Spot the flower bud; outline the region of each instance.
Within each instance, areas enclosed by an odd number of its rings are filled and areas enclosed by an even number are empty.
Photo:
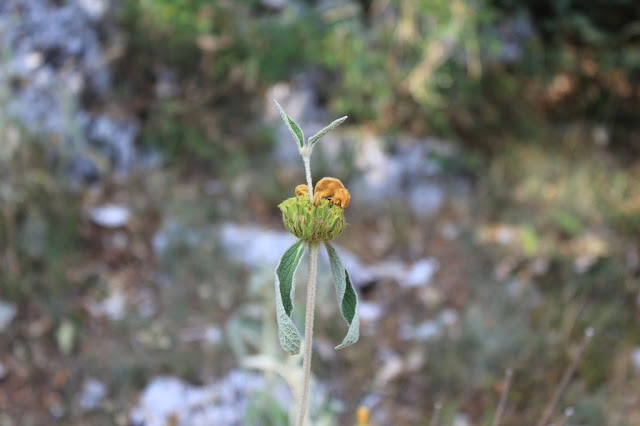
[[[308,195],[295,196],[284,201],[278,206],[283,213],[283,221],[286,228],[297,237],[308,242],[330,241],[339,236],[346,226],[343,209],[337,205],[326,199],[319,200],[316,205],[312,204]]]

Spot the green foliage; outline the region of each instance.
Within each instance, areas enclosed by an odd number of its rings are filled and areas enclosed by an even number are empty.
[[[347,118],[346,116],[335,120],[327,126],[317,133],[309,138],[308,143],[309,147],[313,147],[325,134],[334,129],[345,121]]]
[[[269,84],[281,81],[299,72],[305,72],[314,62],[314,58],[317,54],[318,41],[325,30],[323,23],[317,13],[310,9],[304,4],[298,4],[287,8],[278,15],[265,14],[259,15],[257,19],[253,18],[251,22],[253,26],[248,28],[245,22],[244,45],[246,49],[243,60],[246,64],[244,73],[247,79],[265,84]]]
[[[233,32],[233,11],[226,2],[213,2],[202,0],[190,0],[182,2],[177,2],[169,0],[132,0],[124,3],[122,13],[122,21],[129,27],[131,36],[129,47],[134,53],[148,57],[154,57],[185,70],[195,66],[200,53],[197,45],[198,37],[207,34],[214,34],[220,36]],[[225,54],[233,51],[222,51],[222,63],[230,63]],[[222,72],[228,71],[223,68]]]
[[[300,240],[289,248],[283,255],[276,269],[275,277],[276,299],[276,312],[278,324],[280,341],[283,348],[294,355],[300,352],[301,336],[295,325],[291,319],[293,308],[293,298],[295,287],[295,275],[304,254],[305,242]]]
[[[193,170],[203,168],[220,176],[234,176],[238,170],[250,168],[259,169],[264,166],[264,162],[258,161],[258,156],[249,157],[248,153],[261,153],[271,148],[274,142],[272,129],[260,124],[251,124],[238,128],[235,123],[225,123],[224,115],[215,110],[205,114],[191,112],[202,107],[199,103],[193,104],[189,101],[167,100],[154,106],[143,130],[142,141],[147,145],[161,150],[169,162]]]
[[[258,426],[285,426],[289,424],[289,418],[287,412],[269,392],[256,392],[251,396],[245,417],[245,423]]]
[[[143,139],[151,146],[161,149],[170,159],[184,157],[194,156],[204,161],[214,161],[221,155],[219,146],[215,143],[208,141],[196,125],[187,121],[189,117],[184,117],[180,110],[180,105],[174,101],[168,101],[158,105],[156,110],[152,112],[152,117],[143,135]]]
[[[579,120],[585,115],[599,121],[619,125],[612,139],[623,150],[640,149],[630,136],[638,117],[634,102],[637,79],[631,72],[640,62],[633,20],[639,13],[637,5],[629,1],[617,1],[615,7],[567,2],[535,4],[527,1],[491,0],[389,1],[382,7],[361,8],[361,1],[325,2],[320,6],[301,1],[291,1],[281,10],[271,10],[254,1],[207,1],[137,0],[124,3],[122,17],[130,33],[128,58],[134,58],[127,74],[142,77],[157,65],[179,70],[182,77],[194,79],[206,91],[213,86],[259,93],[266,85],[291,78],[295,73],[307,73],[333,110],[350,114],[357,121],[373,122],[379,129],[409,129],[413,131],[437,133],[450,137],[460,135],[464,142],[492,150],[501,148],[484,136],[514,130],[529,134],[537,130],[539,121],[548,117]],[[504,27],[523,31],[515,45],[520,54],[512,60],[500,59],[512,37],[500,33]],[[192,147],[218,145],[220,141],[205,143],[200,129],[190,136]],[[157,107],[158,120],[150,119],[148,125],[156,134],[172,130],[155,124],[165,114]],[[206,103],[222,111],[235,99],[228,97]],[[161,142],[157,145],[175,152],[174,143]]]
[[[63,152],[59,152],[60,163],[56,166],[51,164],[51,153],[46,144],[32,138],[14,124],[3,120],[0,126],[3,142],[0,146],[0,270],[0,295],[18,302],[33,300],[41,304],[56,318],[64,318],[71,308],[66,304],[68,295],[78,290],[68,276],[69,269],[81,258],[80,245],[80,201],[77,194],[72,191],[63,174],[66,157]]]
[[[169,0],[134,0],[125,3],[121,18],[132,35],[129,47],[141,56],[150,57],[179,69],[186,75],[192,75],[204,70],[204,76],[217,81],[228,81],[229,73],[235,70],[247,81],[273,82],[279,80],[308,63],[319,26],[315,16],[304,4],[288,9],[279,16],[259,11],[254,0],[222,1],[191,0],[182,3]]]
[[[340,349],[357,342],[359,335],[359,317],[357,308],[358,304],[358,298],[348,273],[336,251],[330,244],[326,242],[325,246],[329,255],[330,262],[340,309],[343,316],[349,327],[347,334],[340,345],[336,346],[336,349]]]
[[[289,117],[279,104],[278,105],[277,100],[275,103],[283,120],[284,121],[292,136],[301,149],[305,144],[305,140],[303,132],[295,121]]]

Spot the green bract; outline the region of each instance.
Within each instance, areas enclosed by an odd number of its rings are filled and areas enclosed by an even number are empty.
[[[309,242],[327,242],[332,240],[341,234],[346,225],[344,217],[344,210],[326,199],[319,200],[316,206],[312,204],[308,196],[304,196],[293,197],[284,201],[278,206],[283,213],[283,219],[285,227],[293,234],[302,240]]]

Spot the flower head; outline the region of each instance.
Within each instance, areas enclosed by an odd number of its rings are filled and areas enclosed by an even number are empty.
[[[350,194],[339,179],[329,177],[325,177],[318,182],[314,189],[313,203],[309,197],[309,186],[302,184],[295,187],[295,197],[286,200],[279,205],[283,213],[283,220],[286,228],[297,237],[309,242],[330,241],[339,235],[346,225],[343,210],[350,202]]]
[[[321,241],[328,242],[339,236],[346,226],[343,209],[337,205],[326,199],[320,199],[316,205],[312,204],[308,195],[301,195],[287,199],[278,206],[281,210],[283,214],[283,221],[286,228],[297,237],[303,240],[311,242],[317,242]]]

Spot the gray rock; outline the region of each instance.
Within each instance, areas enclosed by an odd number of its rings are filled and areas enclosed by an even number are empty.
[[[78,403],[81,409],[85,411],[90,411],[99,407],[104,399],[107,395],[107,386],[101,381],[95,378],[91,378],[84,382],[79,399]]]
[[[359,171],[357,179],[350,184],[353,189],[366,204],[384,205],[392,200],[399,202],[407,201],[414,212],[420,217],[428,216],[437,210],[446,199],[446,189],[443,183],[441,166],[431,155],[450,157],[455,156],[456,152],[450,143],[431,138],[417,139],[402,137],[390,143],[379,136],[364,134],[356,156],[356,167]],[[384,147],[391,143],[394,150],[388,150]]]
[[[135,163],[136,152],[134,143],[139,131],[139,125],[132,119],[118,120],[106,115],[99,115],[93,119],[88,129],[87,134],[89,142],[97,146],[110,159],[113,166],[117,171],[125,172],[131,169]]]
[[[92,181],[99,177],[98,168],[90,159],[89,151],[97,148],[117,172],[127,172],[134,166],[137,155],[134,143],[139,133],[139,127],[133,118],[115,118],[109,114],[94,112],[95,104],[100,103],[111,88],[111,75],[102,44],[106,34],[101,30],[112,0],[71,0],[64,2],[45,0],[2,0],[0,4],[0,49],[5,53],[0,68],[0,87],[7,91],[2,105],[11,117],[21,122],[30,133],[45,141],[52,137],[63,142],[55,149],[64,150],[59,157],[71,159],[66,169],[73,183],[83,183]],[[90,112],[82,103],[82,97],[88,94],[95,102]]]
[[[258,269],[265,265],[277,265],[278,261],[287,248],[296,242],[296,238],[291,234],[285,231],[275,231],[255,226],[244,226],[231,223],[225,223],[219,227],[219,234],[220,242],[226,253],[233,259],[252,268]]]
[[[230,259],[254,269],[259,269],[267,265],[275,267],[285,250],[296,241],[295,237],[286,231],[276,231],[256,226],[248,226],[231,223],[224,223],[218,229],[218,241]],[[403,287],[419,287],[429,285],[433,276],[439,270],[439,262],[433,258],[423,258],[412,264],[393,260],[382,261],[374,265],[365,264],[354,254],[342,248],[338,244],[332,243],[336,248],[355,285],[363,285],[367,283],[383,279],[394,281]],[[320,259],[328,269],[328,258],[325,251],[321,250]]]
[[[259,391],[268,391],[284,408],[292,405],[292,398],[290,393],[283,383],[279,383],[275,386],[260,374],[241,370],[233,370],[224,377],[218,381],[204,386],[193,386],[175,377],[165,376],[158,376],[151,381],[142,393],[138,405],[130,412],[130,420],[133,425],[156,426],[165,426],[171,418],[175,419],[178,425],[212,425],[239,426],[244,424],[244,416],[252,393]]]
[[[95,183],[100,177],[100,171],[94,162],[85,156],[76,153],[70,161],[68,165],[68,172],[74,186],[79,186],[90,183]]]

